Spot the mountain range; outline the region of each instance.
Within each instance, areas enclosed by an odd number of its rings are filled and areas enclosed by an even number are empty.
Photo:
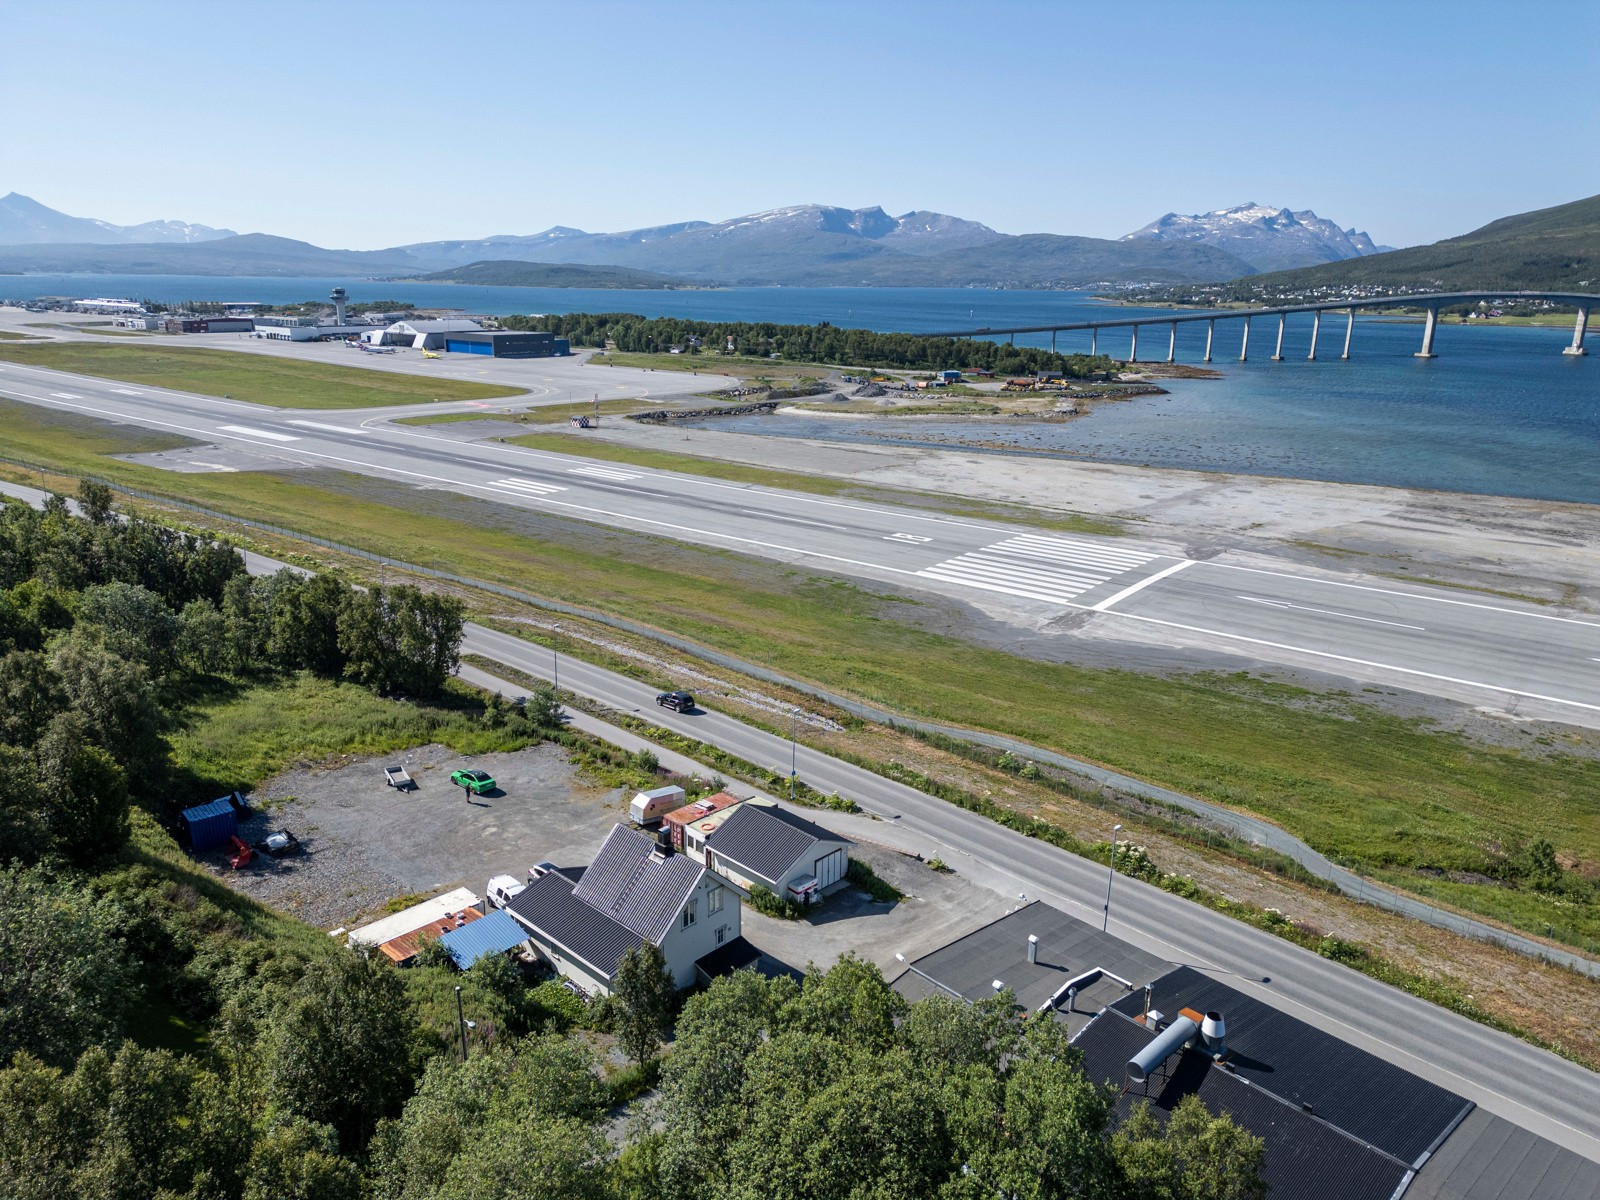
[[[1393,248],[1375,245],[1369,235],[1352,228],[1347,230],[1309,210],[1299,212],[1251,203],[1201,214],[1181,215],[1172,212],[1125,236],[1122,241],[1149,240],[1168,242],[1198,242],[1228,251],[1248,262],[1259,271],[1275,271],[1363,257],[1385,252]]]
[[[627,268],[696,283],[805,286],[972,286],[1044,288],[1139,282],[1172,284],[1234,278],[1283,261],[1326,262],[1333,239],[1296,250],[1315,214],[1299,214],[1279,230],[1266,224],[1251,238],[1226,238],[1199,230],[1146,233],[1174,220],[1167,218],[1128,238],[1115,240],[1048,234],[1006,235],[978,222],[920,209],[893,217],[880,207],[852,209],[814,204],[785,207],[719,222],[689,221],[612,233],[557,226],[536,234],[414,243],[373,251],[335,250],[261,233],[244,234],[169,221],[129,227],[60,213],[14,192],[0,203],[0,271],[292,276],[342,274],[415,277],[484,262],[521,262]]]
[[[69,243],[96,244],[162,244],[203,242],[236,236],[235,231],[176,221],[158,220],[131,226],[121,226],[90,218],[73,217],[50,208],[26,196],[12,192],[0,198],[0,246],[9,246]]]

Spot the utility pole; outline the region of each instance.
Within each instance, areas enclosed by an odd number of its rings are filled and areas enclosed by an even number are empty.
[[[1105,905],[1103,919],[1103,932],[1108,930],[1112,886],[1114,879],[1117,848],[1117,834],[1122,830],[1123,826],[1119,823],[1114,825],[1111,843],[1111,854]]]
[[[598,394],[594,394],[593,402],[594,404],[594,423],[597,428],[600,422],[600,417],[599,398]]]
[[[797,771],[797,751],[796,734],[797,708],[791,707],[791,770],[789,782],[789,799],[792,805],[795,800],[796,777]]]
[[[559,693],[559,636],[561,628],[558,622],[553,627],[552,653],[553,657],[553,690]]]
[[[461,986],[457,985],[454,990],[458,1013],[458,1025],[460,1037],[462,1062],[466,1062],[468,1055],[467,1026],[462,1009]]]

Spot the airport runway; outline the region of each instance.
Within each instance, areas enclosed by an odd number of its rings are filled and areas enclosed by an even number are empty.
[[[338,469],[831,571],[953,597],[1031,628],[1076,613],[1074,634],[1217,651],[1437,695],[1516,715],[1600,726],[1600,617],[1476,595],[1288,567],[1183,557],[1179,549],[1120,538],[1058,533],[840,498],[810,495],[471,440],[470,425],[396,427],[387,418],[421,410],[288,411],[0,362],[0,395],[64,411],[152,428],[243,452],[258,460]],[[430,405],[429,412],[471,407]]]

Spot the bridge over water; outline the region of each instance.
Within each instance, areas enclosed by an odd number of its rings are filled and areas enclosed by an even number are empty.
[[[1054,351],[1058,332],[1090,331],[1092,353],[1097,353],[1100,330],[1130,329],[1131,338],[1128,362],[1138,362],[1140,329],[1169,326],[1166,362],[1175,362],[1178,325],[1203,321],[1207,323],[1204,362],[1212,362],[1217,321],[1242,321],[1239,361],[1247,360],[1252,318],[1278,316],[1276,340],[1272,361],[1282,361],[1286,319],[1293,314],[1312,313],[1313,321],[1309,359],[1316,361],[1323,313],[1344,313],[1348,316],[1340,359],[1350,358],[1356,310],[1419,306],[1426,311],[1421,346],[1415,357],[1434,358],[1434,337],[1440,309],[1490,300],[1543,300],[1578,309],[1572,342],[1561,353],[1571,356],[1585,356],[1585,335],[1590,311],[1600,300],[1600,295],[1535,291],[1473,291],[1334,300],[1283,306],[1209,311],[1172,316],[1119,318],[1094,321],[998,328],[991,327],[930,333],[925,336],[954,337],[986,337],[1009,336],[1013,345],[1017,334],[1049,333]]]

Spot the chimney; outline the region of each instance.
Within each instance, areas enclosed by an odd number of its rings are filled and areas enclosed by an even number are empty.
[[[664,826],[655,834],[655,845],[652,850],[652,857],[663,860],[671,855],[673,851],[671,831]]]
[[[1037,963],[1037,958],[1038,936],[1030,934],[1028,938],[1027,961],[1031,964]]]
[[[1201,1036],[1206,1049],[1214,1059],[1221,1059],[1226,1053],[1225,1041],[1226,1027],[1222,1012],[1211,1010],[1206,1013],[1201,1024]]]

